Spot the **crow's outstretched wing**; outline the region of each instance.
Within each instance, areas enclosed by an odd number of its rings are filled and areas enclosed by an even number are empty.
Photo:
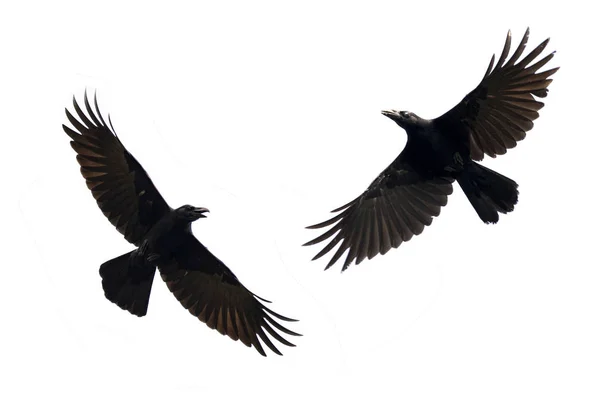
[[[72,140],[70,145],[77,153],[77,160],[81,167],[81,172],[99,207],[107,218],[128,241],[138,246],[146,233],[160,218],[170,211],[170,208],[158,191],[143,168],[126,149],[117,137],[111,122],[109,127],[102,117],[95,97],[94,99],[95,113],[91,107],[86,94],[84,100],[87,116],[73,98],[74,108],[81,121],[77,119],[66,109],[66,115],[75,130],[63,125],[63,129]]]
[[[234,340],[239,340],[249,347],[253,346],[261,355],[266,356],[259,339],[276,354],[281,355],[266,333],[284,345],[295,346],[281,336],[279,332],[295,336],[301,336],[283,326],[276,320],[291,322],[296,320],[287,318],[272,311],[258,300],[267,301],[253,294],[241,284],[232,271],[210,252],[190,233],[186,233],[182,238],[177,250],[175,250],[170,261],[166,262],[158,261],[161,276],[170,290],[185,308],[209,327]]]
[[[357,265],[366,258],[370,259],[379,254],[384,254],[422,232],[425,226],[430,225],[434,216],[438,216],[442,206],[447,205],[447,198],[452,192],[452,179],[444,178],[424,178],[419,174],[404,160],[404,152],[375,179],[364,193],[349,203],[331,212],[340,212],[336,216],[322,223],[310,226],[307,229],[321,228],[333,225],[328,231],[304,245],[312,245],[334,237],[313,259],[317,259],[329,252],[341,241],[341,245],[325,268],[328,269],[342,256],[345,251],[349,249],[342,271],[346,269],[354,260]]]
[[[492,157],[506,153],[507,149],[515,147],[517,142],[525,138],[526,132],[532,129],[534,120],[539,116],[538,112],[545,104],[535,99],[545,97],[552,79],[548,79],[560,68],[554,68],[541,73],[536,72],[553,58],[554,53],[549,54],[534,64],[530,65],[542,52],[550,40],[548,38],[517,63],[517,61],[524,51],[529,35],[528,28],[523,38],[511,58],[506,62],[511,44],[511,32],[508,33],[503,51],[495,67],[493,56],[483,79],[478,86],[451,110],[433,121],[445,130],[463,137],[469,142],[471,157],[475,160],[482,160],[485,154]]]

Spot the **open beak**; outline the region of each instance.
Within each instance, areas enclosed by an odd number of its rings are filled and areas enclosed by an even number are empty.
[[[199,207],[195,207],[193,213],[195,215],[199,218],[206,218],[206,216],[202,214],[209,212],[210,212],[207,208]]]

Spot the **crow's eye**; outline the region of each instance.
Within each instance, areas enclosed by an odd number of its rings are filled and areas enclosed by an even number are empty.
[[[409,116],[408,112],[404,111],[402,111],[401,114],[401,116],[405,118],[409,118]]]

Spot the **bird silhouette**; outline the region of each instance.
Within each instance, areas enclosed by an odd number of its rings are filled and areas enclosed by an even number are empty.
[[[342,272],[354,261],[358,264],[379,254],[384,254],[422,232],[440,212],[453,190],[453,181],[457,181],[482,221],[486,223],[497,223],[500,213],[512,212],[518,200],[518,186],[516,182],[475,162],[482,160],[485,154],[491,157],[504,154],[527,135],[544,104],[535,98],[546,97],[551,76],[560,68],[555,68],[542,72],[537,72],[554,57],[552,52],[533,64],[550,40],[545,40],[521,60],[529,35],[528,28],[514,54],[507,60],[511,45],[511,34],[509,30],[500,58],[495,66],[493,56],[481,82],[452,109],[436,119],[424,119],[411,112],[391,110],[381,112],[407,131],[407,142],[403,151],[368,187],[362,194],[350,202],[332,211],[339,214],[326,221],[306,228],[311,229],[330,227],[327,231],[304,245],[313,245],[331,238],[329,242],[312,260],[318,259],[340,245],[325,268],[330,268],[348,250]]]
[[[63,129],[71,139],[71,146],[76,151],[81,173],[103,213],[127,241],[135,245],[137,249],[106,262],[99,267],[106,298],[134,315],[143,316],[147,313],[148,303],[156,268],[172,293],[189,312],[218,332],[257,350],[261,355],[267,356],[258,338],[276,354],[282,355],[265,333],[287,346],[295,346],[281,336],[279,332],[294,336],[301,336],[281,325],[277,320],[289,322],[296,321],[274,312],[261,303],[267,301],[249,291],[237,278],[231,270],[194,237],[191,231],[191,223],[206,216],[208,209],[186,205],[173,209],[167,204],[142,167],[117,137],[109,117],[110,126],[104,120],[94,96],[95,111],[91,107],[86,93],[84,97],[85,114],[73,97],[73,105],[79,121],[66,109],[67,118],[75,130],[63,125]]]

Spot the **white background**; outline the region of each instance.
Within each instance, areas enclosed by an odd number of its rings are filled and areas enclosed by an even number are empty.
[[[2,254],[0,353],[0,398],[120,399],[125,398],[217,398],[594,399],[600,398],[600,276],[598,256],[598,106],[596,14],[579,2],[383,2],[265,1],[159,2],[23,2],[0,6],[0,87],[2,199]],[[527,26],[531,26],[530,49],[550,36],[548,51],[558,50],[548,67],[561,66],[533,131],[508,154],[483,163],[520,183],[519,205],[495,226],[484,226],[458,187],[432,226],[403,246],[340,274],[341,263],[323,273],[327,259],[309,262],[320,247],[300,247],[318,233],[302,227],[328,219],[328,211],[356,197],[403,148],[407,136],[393,122],[379,114],[381,109],[406,109],[431,119],[451,108],[480,81],[493,53],[500,54],[508,28],[516,47]],[[208,219],[194,223],[194,234],[231,268],[250,290],[273,301],[273,310],[301,321],[287,326],[305,335],[295,339],[296,349],[279,346],[285,355],[265,357],[207,328],[181,307],[157,276],[147,316],[140,320],[105,300],[98,275],[99,264],[132,249],[101,214],[86,187],[62,126],[73,94],[81,101],[85,90],[97,92],[102,113],[110,114],[119,137],[145,168],[171,207],[187,203],[211,209]]]

